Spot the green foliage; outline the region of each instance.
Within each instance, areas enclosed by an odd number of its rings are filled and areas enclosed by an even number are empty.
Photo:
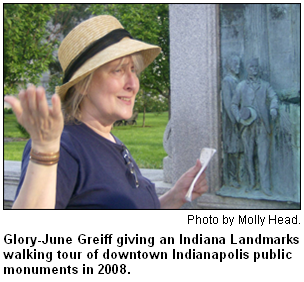
[[[26,139],[25,141],[11,142],[4,142],[4,160],[8,160],[21,161],[24,148],[27,141]],[[25,138],[22,133],[18,128],[18,122],[17,124],[16,116],[12,114],[8,115],[6,115],[4,121],[4,137],[7,138]]]
[[[30,135],[27,131],[21,124],[17,123],[17,129],[20,131],[21,135],[25,138],[30,138]]]
[[[57,12],[55,16],[51,19],[53,26],[61,25],[60,31],[62,36],[66,36],[74,27],[91,16],[91,12],[88,9],[91,4],[68,4],[69,9],[62,9]],[[62,84],[63,71],[60,65],[58,58],[56,56],[56,59],[50,63],[49,68],[50,75],[49,80],[47,91],[49,93],[55,93],[55,87]]]
[[[4,90],[4,94],[12,94],[17,93],[18,87],[24,87],[29,83],[37,84],[42,74],[48,70],[48,66],[54,59],[53,52],[58,45],[58,38],[60,31],[59,26],[47,26],[47,23],[55,16],[58,11],[66,10],[70,9],[68,5],[45,4],[4,4]]]
[[[5,115],[4,124],[4,137],[15,138],[22,138],[22,134],[20,132],[17,128],[17,123],[16,116],[11,114],[7,115]]]
[[[8,109],[9,108],[4,108],[4,112],[5,116],[7,114],[13,114],[13,112],[12,108]]]
[[[146,93],[141,88],[136,97],[135,106],[135,110],[141,112],[155,112],[160,113],[166,111],[168,111],[168,105],[167,100],[163,95],[156,93],[153,95],[149,94],[151,93]]]
[[[17,138],[30,138],[30,136],[24,127],[19,124],[16,119],[15,115],[9,113],[12,113],[12,109],[4,109],[4,113],[7,112],[4,119],[4,137]]]

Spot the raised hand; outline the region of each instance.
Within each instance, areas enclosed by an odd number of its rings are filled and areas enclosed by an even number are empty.
[[[19,100],[12,96],[5,96],[4,100],[10,104],[17,118],[17,121],[27,130],[31,137],[32,141],[32,148],[39,152],[54,152],[59,150],[60,139],[63,128],[63,117],[61,109],[61,104],[59,96],[55,93],[52,97],[52,107],[48,107],[44,87],[36,87],[32,85],[25,90],[20,91],[19,96]]]

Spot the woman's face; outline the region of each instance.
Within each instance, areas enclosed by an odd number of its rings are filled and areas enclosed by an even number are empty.
[[[132,115],[136,95],[139,90],[139,80],[137,76],[134,64],[131,55],[122,59],[117,59],[101,67],[94,72],[91,83],[81,104],[81,110],[82,116],[93,118],[101,122],[105,125],[113,124],[115,121],[123,119],[129,119]]]

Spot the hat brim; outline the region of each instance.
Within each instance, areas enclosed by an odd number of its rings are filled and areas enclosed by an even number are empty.
[[[243,119],[240,120],[240,124],[241,123],[246,126],[250,125],[257,117],[257,113],[255,109],[251,107],[248,107],[249,111],[250,109],[251,114],[250,118],[245,120]]]
[[[77,83],[101,66],[112,61],[138,52],[142,54],[143,60],[144,69],[153,62],[155,58],[159,55],[161,51],[160,47],[155,45],[149,44],[133,39],[128,38],[124,38],[119,42],[108,47],[89,59],[75,72],[70,81],[66,83],[61,86],[56,86],[56,93],[60,96],[61,100],[63,100],[69,88]]]

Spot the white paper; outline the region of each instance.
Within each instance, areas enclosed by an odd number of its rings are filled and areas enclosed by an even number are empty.
[[[200,161],[202,165],[201,169],[200,170],[194,179],[190,186],[185,198],[188,202],[191,202],[192,200],[192,192],[195,184],[197,180],[201,174],[206,168],[209,162],[213,156],[215,154],[216,150],[212,148],[204,148],[201,150],[200,157]]]

